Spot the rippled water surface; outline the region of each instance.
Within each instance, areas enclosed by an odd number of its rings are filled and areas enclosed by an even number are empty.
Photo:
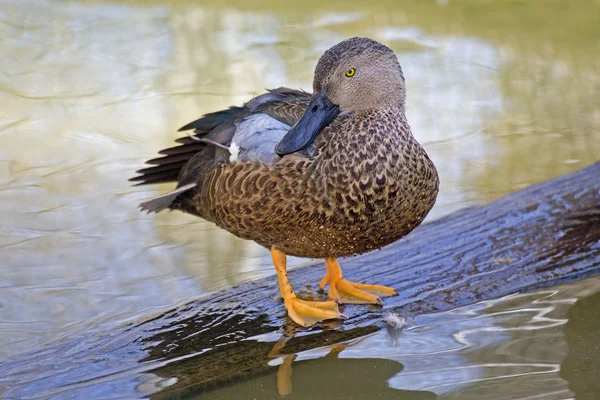
[[[398,55],[407,79],[407,114],[415,136],[425,147],[441,173],[441,193],[429,220],[465,207],[481,204],[524,187],[579,169],[600,159],[600,5],[597,1],[561,2],[380,1],[280,2],[227,0],[187,1],[0,1],[0,359],[43,348],[47,344],[81,335],[100,334],[142,316],[151,315],[207,293],[274,273],[266,250],[181,213],[141,214],[136,207],[141,200],[166,191],[172,186],[132,188],[127,180],[145,161],[178,137],[177,128],[205,113],[243,102],[268,87],[286,86],[310,89],[314,65],[324,50],[348,36],[369,36],[389,44]],[[482,303],[444,314],[423,316],[398,338],[389,338],[384,331],[351,343],[325,356],[333,348],[299,355],[294,364],[294,397],[311,398],[311,384],[327,389],[328,367],[334,362],[350,393],[379,393],[392,399],[403,389],[407,398],[430,398],[433,392],[451,398],[493,398],[565,398],[599,392],[597,359],[586,359],[586,352],[599,350],[590,333],[597,332],[600,307],[598,279],[589,279],[574,285]],[[272,375],[214,392],[222,398],[271,396],[278,387]],[[358,386],[354,376],[373,378]],[[330,398],[351,398],[336,391]]]

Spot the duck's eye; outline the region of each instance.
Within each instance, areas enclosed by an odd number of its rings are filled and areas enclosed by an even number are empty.
[[[347,77],[351,77],[355,75],[355,68],[351,68],[345,72],[345,76]]]

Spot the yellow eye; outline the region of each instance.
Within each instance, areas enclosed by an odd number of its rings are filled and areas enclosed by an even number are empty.
[[[347,77],[351,77],[355,75],[355,68],[351,68],[345,72],[345,76]]]

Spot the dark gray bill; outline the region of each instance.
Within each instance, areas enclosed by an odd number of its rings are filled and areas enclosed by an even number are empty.
[[[280,141],[275,148],[276,153],[281,156],[303,150],[310,146],[319,132],[327,126],[339,113],[339,107],[331,102],[324,92],[320,92],[313,95],[307,109],[301,118]]]

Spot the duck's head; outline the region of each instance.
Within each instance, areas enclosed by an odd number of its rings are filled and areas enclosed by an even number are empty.
[[[318,62],[315,71],[313,85],[313,95],[306,111],[300,119],[276,146],[276,153],[281,156],[303,150],[311,144],[319,132],[341,113],[349,113],[389,106],[395,106],[403,111],[406,95],[404,76],[396,55],[390,48],[372,39],[355,37],[341,42],[326,51]]]

